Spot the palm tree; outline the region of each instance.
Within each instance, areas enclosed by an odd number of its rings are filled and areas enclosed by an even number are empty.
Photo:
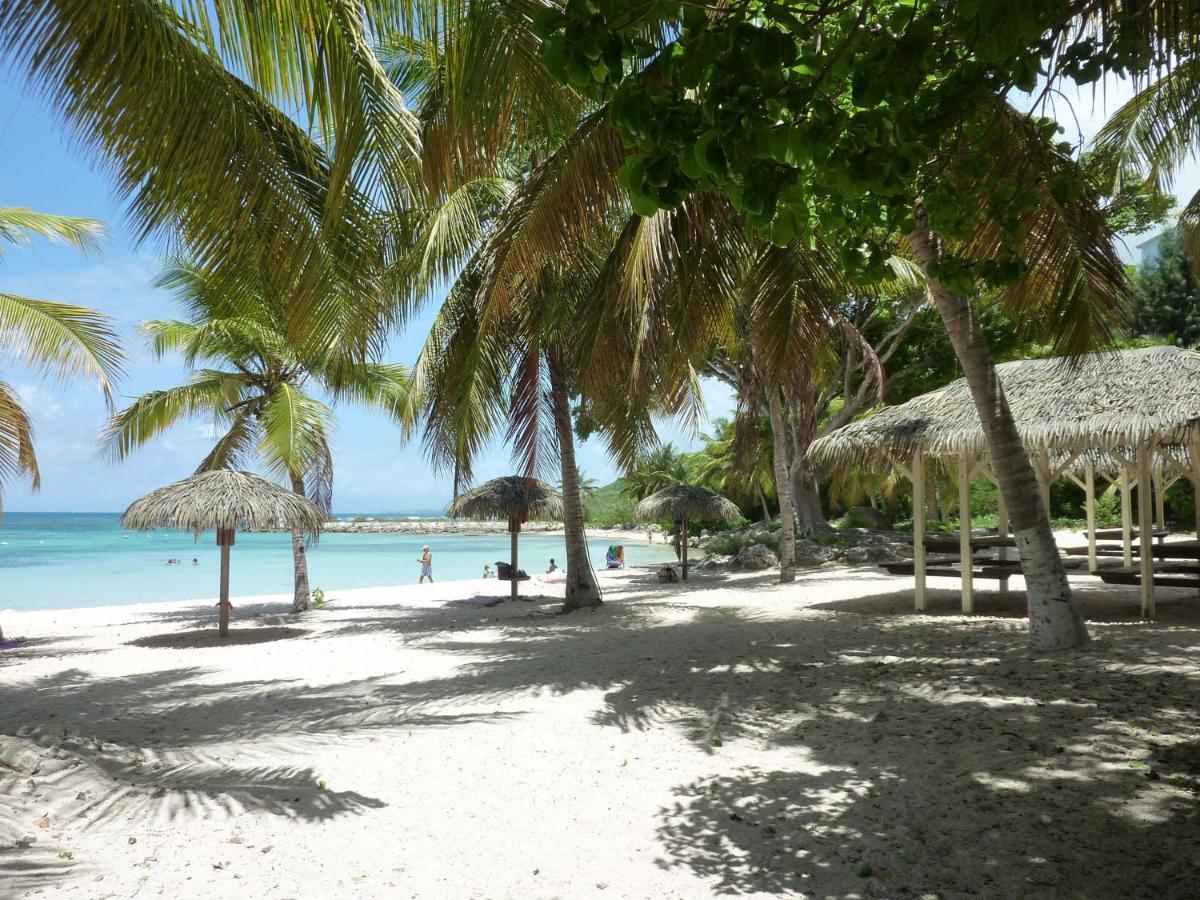
[[[768,501],[775,494],[772,432],[770,420],[760,415],[733,420],[722,418],[713,423],[713,435],[704,435],[705,445],[696,477],[700,484],[737,502],[743,510],[761,505],[764,523],[770,521]]]
[[[60,381],[87,379],[97,382],[107,402],[111,404],[113,382],[121,371],[122,357],[116,332],[110,320],[101,313],[78,306],[27,297],[0,290],[0,339],[7,354],[35,372]],[[32,421],[16,389],[0,379],[0,501],[3,487],[14,478],[27,478],[34,491],[40,487],[40,473],[34,447]],[[33,235],[68,244],[85,251],[94,248],[103,228],[94,220],[51,215],[14,207],[0,207],[0,241],[25,246]]]
[[[640,500],[669,486],[691,483],[691,475],[687,462],[671,443],[665,443],[638,457],[624,475],[625,483],[621,492]]]
[[[61,0],[0,0],[0,53],[63,118],[88,154],[111,173],[141,235],[177,237],[192,258],[214,275],[256,270],[287,303],[286,323],[303,334],[309,311],[336,280],[368,306],[377,302],[385,259],[407,240],[403,227],[388,226],[389,217],[407,207],[420,181],[419,136],[415,117],[373,53],[372,35],[406,28],[413,18],[405,4],[329,0],[268,4],[245,0],[84,3]],[[300,111],[301,123],[280,110]]]
[[[114,458],[123,459],[182,420],[204,416],[216,424],[217,440],[196,471],[243,467],[256,458],[272,476],[285,481],[295,493],[309,498],[328,514],[332,503],[333,461],[328,438],[333,426],[332,410],[313,391],[382,409],[398,422],[409,423],[410,379],[405,367],[381,362],[362,362],[348,357],[344,345],[335,340],[319,353],[307,354],[298,351],[287,335],[279,311],[254,278],[242,278],[231,293],[227,280],[183,262],[165,272],[158,284],[174,289],[190,312],[189,320],[151,321],[141,325],[157,358],[178,351],[189,366],[202,365],[186,384],[144,394],[114,415],[103,438]],[[303,531],[292,531],[294,566],[294,611],[308,609],[310,595]],[[350,298],[330,297],[326,317],[335,322]]]

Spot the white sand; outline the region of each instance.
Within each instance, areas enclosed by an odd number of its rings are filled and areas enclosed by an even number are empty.
[[[980,616],[962,620],[953,590],[934,590],[932,615],[911,615],[909,582],[864,570],[818,569],[781,588],[770,574],[697,578],[689,588],[657,585],[647,571],[604,575],[607,604],[601,611],[554,618],[551,600],[481,609],[442,606],[449,597],[504,588],[493,581],[337,592],[331,609],[277,621],[284,599],[236,603],[237,634],[278,636],[282,620],[302,635],[226,647],[196,646],[189,629],[214,625],[211,603],[17,613],[2,624],[29,644],[0,654],[0,740],[6,758],[38,774],[0,770],[0,845],[33,844],[0,852],[0,897],[66,893],[77,897],[474,898],[918,897],[1191,897],[1200,883],[1200,603],[1187,592],[1162,591],[1157,624],[1138,622],[1136,592],[1077,579],[1096,641],[1091,651],[1033,659],[1026,651],[1018,599],[979,594]],[[130,643],[166,634],[167,648]]]

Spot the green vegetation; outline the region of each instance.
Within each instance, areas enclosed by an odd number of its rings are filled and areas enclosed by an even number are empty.
[[[597,489],[584,498],[584,507],[587,524],[610,526],[626,525],[634,521],[633,511],[637,501],[627,492],[628,482],[624,479],[620,479]]]

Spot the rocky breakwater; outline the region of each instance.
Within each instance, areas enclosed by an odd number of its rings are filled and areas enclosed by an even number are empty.
[[[378,534],[388,533],[426,535],[437,534],[494,534],[507,533],[507,523],[502,521],[441,520],[439,519],[415,520],[361,519],[347,520],[334,519],[325,522],[324,533]],[[522,533],[552,532],[561,530],[561,524],[553,522],[530,521],[522,525]]]

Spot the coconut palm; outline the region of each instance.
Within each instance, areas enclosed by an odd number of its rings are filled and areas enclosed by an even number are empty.
[[[417,122],[373,52],[373,35],[406,28],[413,17],[396,3],[325,0],[269,4],[240,0],[90,3],[76,0],[0,0],[0,53],[61,116],[88,155],[110,172],[141,236],[162,235],[178,239],[190,256],[215,276],[256,269],[279,296],[287,296],[286,321],[297,337],[306,332],[311,309],[335,281],[369,307],[378,300],[385,263],[408,240],[402,223],[389,224],[389,217],[407,208],[420,181]]]
[[[86,308],[47,300],[35,299],[0,290],[0,339],[5,354],[37,373],[61,381],[85,379],[96,381],[108,403],[112,401],[112,383],[120,373],[123,359],[116,331],[106,315]],[[40,487],[40,473],[33,443],[33,422],[16,388],[0,379],[0,503],[4,486],[14,478],[27,478],[34,491]],[[86,250],[93,250],[104,229],[94,220],[45,214],[18,207],[0,207],[0,258],[5,243],[26,246],[35,235]]]
[[[409,423],[409,373],[401,365],[352,359],[339,341],[333,340],[319,353],[301,353],[287,335],[278,309],[254,278],[242,278],[233,294],[226,294],[228,282],[190,264],[180,263],[165,272],[158,284],[174,289],[189,311],[189,320],[149,321],[141,325],[156,357],[178,352],[189,366],[201,365],[186,384],[144,394],[113,416],[103,439],[114,459],[122,459],[186,418],[208,418],[215,424],[217,440],[196,471],[241,467],[256,459],[269,474],[286,482],[296,494],[306,497],[328,513],[332,503],[333,463],[329,440],[333,424],[332,410],[317,394],[359,402],[382,410],[399,423]],[[310,600],[304,534],[299,528],[292,532],[294,563],[294,610],[307,609]],[[325,304],[334,310],[325,314],[332,322],[350,298],[330,297]]]
[[[769,420],[760,416],[743,418],[737,421],[722,418],[713,422],[713,434],[704,436],[705,446],[696,475],[700,484],[733,499],[744,510],[761,505],[764,522],[770,521],[768,499],[775,494],[772,431]]]

